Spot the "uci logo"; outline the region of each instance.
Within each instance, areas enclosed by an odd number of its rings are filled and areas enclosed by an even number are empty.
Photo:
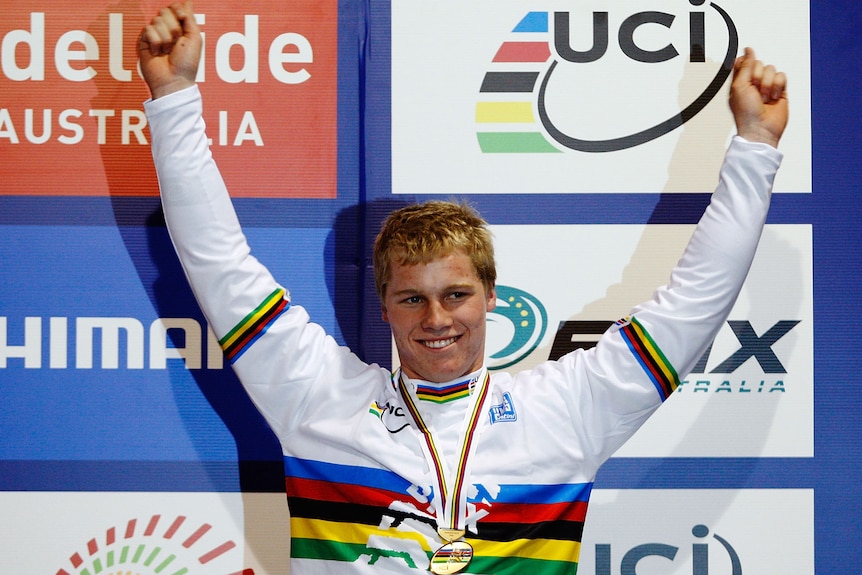
[[[496,53],[482,83],[476,113],[479,145],[484,153],[517,152],[559,152],[561,148],[584,152],[612,152],[634,147],[660,137],[676,129],[701,112],[720,91],[730,75],[739,46],[738,32],[730,15],[715,2],[704,6],[705,0],[661,2],[656,10],[646,10],[642,2],[614,2],[614,11],[581,9],[577,12],[527,12]],[[645,98],[657,94],[673,94],[657,74],[661,66],[697,66],[696,78],[697,86],[686,85],[684,100],[674,101],[672,106],[655,106]],[[626,90],[625,106],[612,103],[600,90],[618,80],[617,91]],[[619,124],[624,107],[634,110],[637,114]],[[605,134],[601,124],[614,125]]]
[[[624,553],[619,565],[619,571],[612,570],[612,550],[610,544],[595,544],[596,554],[595,575],[638,575],[638,563],[647,558],[663,558],[673,563],[680,548],[671,545],[659,543],[646,543],[633,547]],[[741,561],[736,551],[728,541],[715,533],[711,536],[719,544],[712,547],[720,547],[722,556],[726,554],[727,559],[719,558],[712,564],[716,567],[720,564],[727,567],[710,570],[711,561],[709,551],[710,543],[693,543],[691,553],[692,575],[743,575]],[[709,529],[704,524],[694,525],[691,532],[695,538],[703,540],[709,535]]]

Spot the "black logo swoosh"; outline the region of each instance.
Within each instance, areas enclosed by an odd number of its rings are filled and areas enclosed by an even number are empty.
[[[648,142],[666,134],[681,126],[696,115],[716,96],[731,73],[738,49],[739,41],[736,27],[728,13],[715,4],[709,4],[722,17],[728,29],[729,39],[727,50],[724,60],[717,74],[703,92],[688,106],[678,114],[658,124],[640,132],[623,137],[603,140],[584,140],[567,135],[557,128],[550,119],[545,104],[545,95],[549,80],[558,62],[553,60],[542,81],[538,97],[538,109],[541,122],[551,138],[565,147],[573,150],[587,152],[611,152],[630,148]]]

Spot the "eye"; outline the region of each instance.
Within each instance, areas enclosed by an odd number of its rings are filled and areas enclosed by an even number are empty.
[[[403,303],[414,305],[422,302],[422,297],[417,295],[413,296],[411,296],[402,301],[404,302]]]

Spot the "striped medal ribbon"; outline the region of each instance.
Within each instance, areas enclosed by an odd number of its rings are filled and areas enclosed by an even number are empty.
[[[445,543],[433,554],[429,568],[432,573],[439,575],[458,573],[467,567],[473,556],[473,548],[468,542],[461,540],[466,533],[464,522],[466,515],[466,494],[464,490],[466,479],[468,461],[480,422],[480,415],[490,387],[489,383],[490,377],[488,371],[484,369],[484,374],[480,376],[480,386],[473,395],[466,428],[461,445],[455,475],[451,483],[447,481],[443,456],[437,446],[432,433],[425,423],[405,385],[403,371],[399,376],[399,390],[407,409],[424,438],[426,456],[429,460],[429,465],[434,469],[439,489],[443,517],[438,519],[438,534]]]

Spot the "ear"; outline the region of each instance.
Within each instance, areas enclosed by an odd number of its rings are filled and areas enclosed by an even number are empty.
[[[496,307],[497,299],[495,287],[494,289],[493,286],[487,296],[486,307],[486,312],[492,312]]]
[[[381,309],[382,319],[384,322],[388,324],[389,320],[387,310],[385,305],[381,304]]]

